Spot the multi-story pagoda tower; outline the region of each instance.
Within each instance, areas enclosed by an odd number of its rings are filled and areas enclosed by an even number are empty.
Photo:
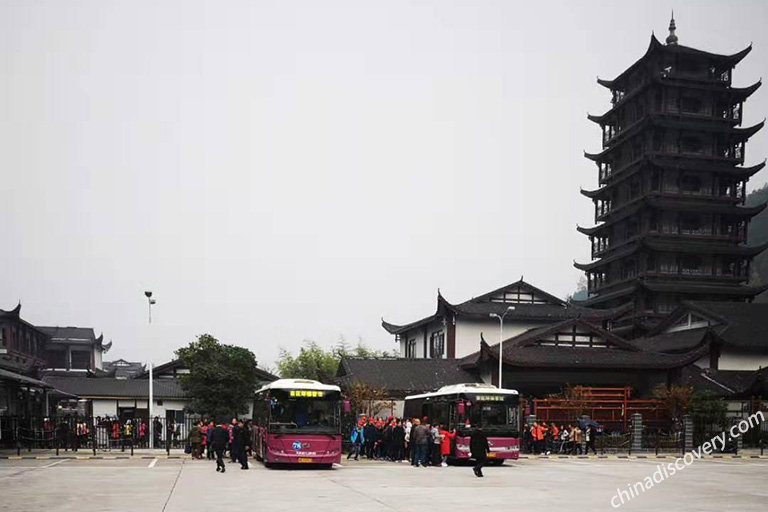
[[[612,93],[611,108],[604,115],[587,117],[602,128],[602,153],[584,155],[595,162],[599,170],[599,189],[581,192],[594,201],[596,227],[576,229],[590,237],[592,263],[574,265],[588,274],[588,298],[580,304],[604,309],[633,302],[634,312],[613,328],[642,331],[670,312],[683,300],[750,301],[767,287],[748,286],[751,259],[767,247],[747,247],[747,230],[750,219],[766,207],[744,207],[747,180],[764,166],[765,162],[744,168],[746,141],[765,124],[742,128],[743,102],[762,85],[758,82],[746,88],[732,87],[732,70],[751,50],[751,46],[733,55],[717,55],[678,44],[673,17],[665,45],[652,36],[647,53],[614,80],[597,80]]]

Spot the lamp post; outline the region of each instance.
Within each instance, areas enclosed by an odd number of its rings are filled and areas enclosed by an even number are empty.
[[[503,314],[499,315],[495,313],[491,313],[489,317],[499,319],[500,323],[499,346],[499,359],[498,382],[498,388],[501,389],[502,388],[503,354],[503,324],[505,316],[510,312],[515,310],[515,306],[509,306]]]
[[[154,448],[154,432],[153,409],[153,367],[151,357],[148,362],[149,370],[149,385],[148,408],[149,446],[150,450]],[[156,300],[152,298],[152,291],[145,291],[144,293],[148,301],[148,308],[149,314],[148,318],[150,326],[152,322],[152,317],[151,313],[153,304],[156,304]]]

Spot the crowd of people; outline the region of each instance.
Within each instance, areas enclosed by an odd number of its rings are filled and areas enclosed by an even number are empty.
[[[193,459],[202,460],[206,458],[210,460],[216,459],[216,472],[226,473],[226,466],[224,459],[227,452],[232,463],[239,463],[241,471],[249,469],[248,458],[252,453],[252,421],[233,418],[229,424],[224,423],[216,424],[214,420],[205,419],[201,421],[196,421],[190,431],[188,440],[189,444],[188,450]]]
[[[583,429],[578,423],[567,425],[535,421],[531,424],[525,423],[523,430],[521,452],[539,455],[548,455],[552,453],[573,455],[582,454],[582,445],[584,445],[584,453],[588,454],[591,450],[596,455],[595,442],[597,431],[593,424],[586,424]]]
[[[430,422],[428,417],[399,419],[395,418],[380,419],[362,417],[352,428],[349,436],[350,448],[346,460],[359,460],[360,455],[373,460],[386,460],[398,463],[407,462],[416,467],[445,467],[451,451],[451,441],[456,435],[455,431],[448,431],[445,425],[438,422]],[[473,430],[470,445],[471,455],[477,461],[474,470],[477,477],[482,477],[482,467],[487,463],[487,455],[490,451],[487,438],[479,424]]]

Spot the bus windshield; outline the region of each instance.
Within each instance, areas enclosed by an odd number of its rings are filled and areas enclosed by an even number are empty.
[[[280,390],[272,391],[270,402],[270,416],[269,431],[275,433],[339,433],[339,403],[338,396],[291,397],[287,392]]]
[[[477,402],[470,408],[469,417],[471,425],[481,424],[485,427],[510,427],[517,431],[518,425],[518,409],[516,405],[496,401],[492,402]]]

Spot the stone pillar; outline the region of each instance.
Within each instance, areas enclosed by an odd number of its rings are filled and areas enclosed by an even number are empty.
[[[641,451],[642,447],[642,435],[643,433],[642,416],[640,413],[635,413],[631,415],[630,438],[630,452],[637,452]]]
[[[683,425],[684,447],[684,452],[690,452],[693,448],[693,437],[694,427],[692,419],[688,414],[683,417]]]

